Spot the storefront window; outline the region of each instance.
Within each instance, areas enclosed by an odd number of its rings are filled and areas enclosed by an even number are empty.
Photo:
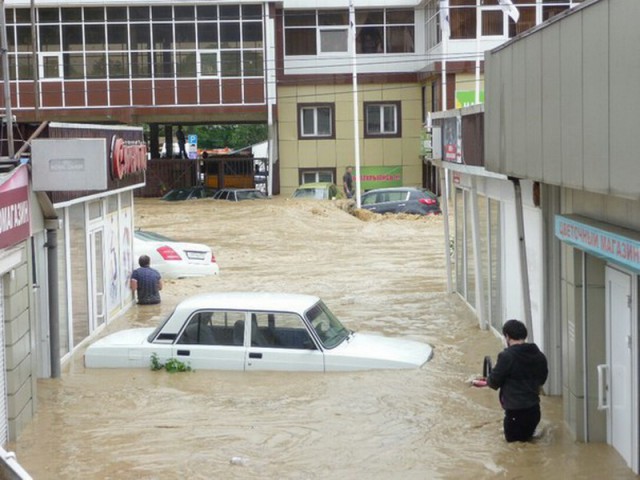
[[[455,261],[456,283],[456,291],[464,297],[466,296],[465,284],[466,286],[465,278],[464,235],[465,237],[464,191],[460,189],[455,189],[455,238],[454,242],[455,248]]]
[[[84,209],[84,204],[78,204],[69,207],[69,240],[68,245],[70,257],[71,282],[72,314],[71,324],[72,328],[72,349],[89,335],[88,287],[87,282],[88,277],[86,239],[86,229]]]
[[[465,207],[465,254],[466,284],[466,298],[470,305],[476,308],[476,284],[475,255],[473,242],[472,207],[471,197],[472,193],[469,191],[465,191],[464,199]]]
[[[489,265],[490,271],[489,275],[490,281],[490,322],[493,327],[500,330],[503,323],[501,305],[501,217],[500,202],[489,198],[488,225],[489,229],[490,257]]]

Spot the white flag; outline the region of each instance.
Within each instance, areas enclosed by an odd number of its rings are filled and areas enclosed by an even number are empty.
[[[450,29],[449,12],[450,14],[449,5],[449,0],[440,0],[440,24],[443,38],[450,38]]]
[[[501,6],[502,10],[510,16],[513,20],[513,21],[517,23],[519,19],[519,11],[515,5],[513,4],[512,0],[498,0]]]

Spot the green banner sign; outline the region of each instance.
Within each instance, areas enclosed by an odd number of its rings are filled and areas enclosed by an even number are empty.
[[[376,188],[381,188],[402,186],[402,166],[367,166],[360,168],[360,180],[361,190],[362,192]]]
[[[473,90],[469,91],[456,91],[455,96],[455,108],[461,108],[469,106],[476,104],[476,92]],[[479,91],[479,102],[484,104],[484,91]]]

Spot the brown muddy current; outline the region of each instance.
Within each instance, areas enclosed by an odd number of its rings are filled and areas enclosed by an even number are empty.
[[[434,359],[419,370],[327,374],[200,371],[174,374],[144,370],[84,370],[81,350],[63,370],[62,378],[38,380],[38,413],[17,441],[6,446],[35,479],[400,479],[637,479],[609,445],[575,443],[562,421],[562,397],[542,397],[542,437],[532,443],[506,444],[502,436],[502,414],[494,390],[470,388],[468,381],[480,372],[484,354],[495,358],[502,345],[492,332],[480,330],[474,316],[456,295],[447,294],[442,218],[352,216],[335,203],[276,199],[235,203],[206,200],[168,204],[155,199],[136,199],[135,225],[182,240],[206,243],[213,248],[222,273],[216,278],[165,280],[161,306],[134,307],[112,323],[101,334],[135,326],[153,326],[184,297],[205,291],[284,291],[319,295],[350,329],[421,340],[434,346]]]

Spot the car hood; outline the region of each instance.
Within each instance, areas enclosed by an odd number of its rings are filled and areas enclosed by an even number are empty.
[[[116,332],[101,338],[96,341],[88,347],[87,352],[93,348],[91,347],[110,346],[122,346],[126,345],[134,347],[146,343],[149,336],[155,329],[152,327],[129,329]]]
[[[391,338],[373,334],[353,333],[349,338],[333,349],[325,351],[325,371],[352,369],[393,368],[417,368],[430,360],[434,352],[430,345],[416,341],[398,338]]]

